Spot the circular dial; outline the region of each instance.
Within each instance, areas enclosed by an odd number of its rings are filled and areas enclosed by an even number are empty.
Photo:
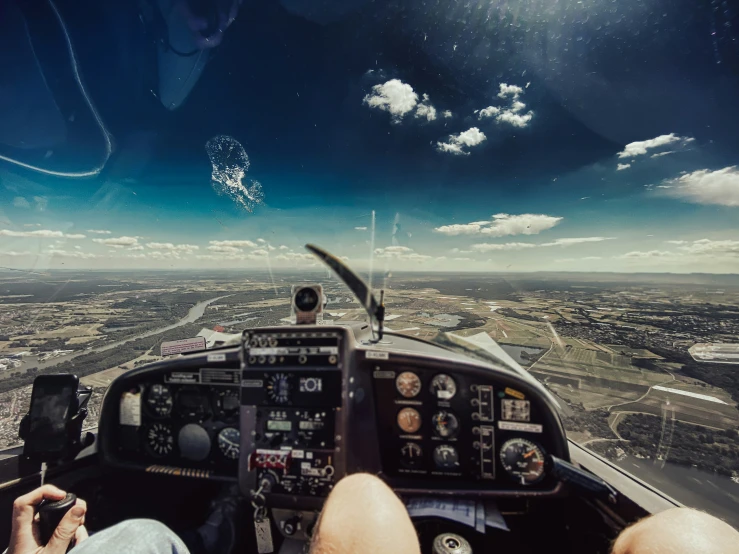
[[[433,428],[437,436],[444,438],[450,438],[455,437],[459,429],[459,422],[457,417],[450,412],[444,411],[439,411],[433,415]]]
[[[438,446],[434,449],[433,456],[434,461],[438,468],[443,469],[456,469],[459,465],[458,454],[455,448],[450,445],[443,444]]]
[[[287,374],[282,373],[278,373],[270,377],[266,388],[268,397],[277,404],[284,404],[288,403],[290,394],[290,385]]]
[[[420,463],[423,452],[421,446],[415,443],[407,442],[401,449],[401,463],[407,467],[414,467]]]
[[[305,312],[312,312],[318,307],[319,301],[318,294],[314,288],[310,287],[304,287],[297,291],[294,298],[295,307],[300,311]]]
[[[422,421],[419,412],[413,408],[408,407],[401,409],[397,416],[397,423],[401,430],[402,430],[406,433],[415,433],[420,429]]]
[[[210,411],[210,403],[207,396],[204,395],[202,391],[194,387],[186,387],[180,389],[175,396],[176,413],[182,417],[188,418],[201,419],[205,417]]]
[[[502,446],[500,452],[501,463],[505,471],[523,485],[531,484],[540,480],[544,475],[544,469],[545,457],[541,448],[531,441],[521,438],[516,438],[506,441]]]
[[[173,403],[172,394],[167,386],[160,384],[152,384],[149,389],[146,396],[146,404],[155,415],[161,417],[165,417],[169,415],[172,409]]]
[[[457,391],[456,383],[453,378],[445,374],[438,374],[432,379],[430,389],[431,387],[431,392],[438,400],[449,400],[454,397]]]
[[[216,412],[222,417],[229,417],[238,414],[240,407],[239,391],[236,389],[225,389],[220,391],[216,394],[215,403]]]
[[[172,427],[168,424],[157,422],[150,426],[146,434],[146,444],[152,454],[162,457],[172,453],[174,446],[174,437]]]
[[[407,372],[400,373],[396,379],[396,389],[404,398],[412,398],[418,395],[421,389],[421,382],[419,377],[413,372],[407,371]]]
[[[239,458],[240,450],[240,432],[238,429],[231,427],[227,427],[218,433],[217,441],[219,449],[225,458],[232,460],[236,460]]]

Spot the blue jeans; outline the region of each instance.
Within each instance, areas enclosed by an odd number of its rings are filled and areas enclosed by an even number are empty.
[[[189,554],[189,550],[178,536],[165,525],[157,521],[148,519],[135,519],[122,522],[92,535],[86,540],[72,549],[69,553],[78,554]]]

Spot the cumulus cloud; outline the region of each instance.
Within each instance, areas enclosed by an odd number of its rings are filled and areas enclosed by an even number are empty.
[[[676,178],[666,180],[659,186],[661,194],[680,199],[687,202],[698,204],[732,206],[739,206],[739,171],[735,165],[714,171],[706,169],[696,171],[682,175]]]
[[[442,112],[442,117],[445,118],[451,118],[453,115],[451,111],[450,110],[446,110]]]
[[[626,253],[621,255],[615,256],[615,258],[622,259],[642,259],[653,258],[668,257],[674,255],[674,254],[668,251],[652,250],[650,251],[634,251]]]
[[[289,248],[288,246],[284,245],[280,245],[279,248],[279,250],[288,250]]]
[[[515,85],[509,85],[505,83],[500,83],[498,97],[503,99],[511,97],[514,99],[518,99],[519,95],[523,93],[523,88]]]
[[[138,237],[122,236],[121,237],[107,238],[95,238],[91,240],[96,243],[101,244],[115,248],[119,248],[130,247],[138,245]]]
[[[676,244],[682,243],[677,249],[687,254],[721,256],[730,255],[739,255],[739,240],[722,240],[700,239],[692,241],[670,241]]]
[[[274,260],[283,261],[308,261],[315,262],[316,260],[315,256],[311,254],[290,251],[277,255]]]
[[[516,242],[512,243],[484,243],[474,244],[470,247],[473,251],[480,252],[507,251],[528,249],[537,247],[537,245],[532,243],[525,243]]]
[[[554,242],[543,243],[539,246],[545,247],[554,246],[560,246],[564,247],[571,246],[577,244],[589,243],[596,242],[600,242],[608,240],[614,240],[616,237],[599,237],[587,237],[565,238],[556,239]]]
[[[222,241],[209,241],[210,246],[226,246],[240,248],[257,248],[258,245],[254,242],[249,240],[226,240]]]
[[[421,262],[433,259],[433,256],[424,255],[414,252],[411,248],[404,246],[389,246],[382,248],[376,248],[374,252],[376,257],[404,261],[410,261]]]
[[[451,236],[460,235],[474,235],[479,234],[496,237],[512,235],[533,235],[552,228],[564,218],[542,214],[524,214],[514,215],[501,213],[493,215],[491,221],[477,221],[466,224],[456,224],[437,227],[434,231]]]
[[[239,253],[243,251],[241,249],[233,246],[221,245],[216,245],[212,244],[206,248],[210,251],[221,253]]]
[[[13,201],[13,205],[14,207],[30,209],[31,205],[24,197],[16,196],[18,197],[14,197]]]
[[[436,120],[437,116],[437,112],[435,108],[430,104],[429,96],[427,94],[423,94],[421,103],[419,103],[416,109],[415,116],[417,118],[424,118],[430,122]]]
[[[58,257],[74,258],[81,259],[89,259],[98,257],[94,254],[77,250],[71,251],[67,251],[59,249],[50,249],[46,251],[47,254]]]
[[[190,253],[196,250],[199,250],[199,246],[190,244],[182,244],[164,243],[152,242],[145,245],[152,250],[169,251]]]
[[[93,234],[107,235],[111,235],[111,231],[107,230],[106,230],[87,229],[86,232]]]
[[[510,100],[510,105],[504,108],[493,106],[489,106],[476,112],[480,120],[485,119],[494,118],[498,124],[505,123],[509,124],[515,127],[523,128],[527,126],[533,118],[535,112],[531,111],[525,113],[521,113],[526,109],[526,104],[520,100],[520,95],[524,93],[524,89],[518,86],[500,83],[500,91],[497,96],[502,99],[506,100]]]
[[[52,238],[81,239],[85,238],[85,235],[79,234],[66,234],[60,231],[44,230],[24,231],[5,230],[0,230],[0,236],[23,238]]]
[[[682,141],[684,143],[692,142],[695,139],[688,137],[680,137],[673,133],[666,135],[661,135],[655,138],[643,141],[638,141],[630,143],[625,146],[623,151],[618,153],[619,158],[633,157],[641,155],[647,154],[648,150]]]
[[[465,148],[476,146],[486,140],[486,135],[476,127],[473,127],[468,130],[455,135],[450,135],[447,142],[437,142],[437,150],[441,152],[447,152],[456,155],[469,155]]]
[[[363,101],[370,107],[389,112],[392,116],[394,121],[398,122],[408,113],[412,111],[416,106],[418,102],[418,96],[410,85],[397,79],[392,79],[382,84],[374,85],[371,93],[365,96]]]
[[[257,256],[266,256],[268,255],[268,251],[264,249],[256,249],[251,252],[252,255]]]
[[[621,171],[627,169],[631,167],[631,164],[629,163],[624,164],[618,163],[617,166],[617,171]]]

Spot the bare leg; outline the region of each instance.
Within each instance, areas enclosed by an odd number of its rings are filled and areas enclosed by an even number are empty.
[[[380,552],[396,552],[406,554],[420,554],[420,547],[417,535],[404,505],[391,489],[377,477],[367,474],[354,474],[339,481],[329,496],[320,517],[311,547],[310,554],[376,554]]]
[[[622,532],[613,545],[612,554],[726,554],[739,551],[739,532],[719,519],[702,512],[686,508],[674,508],[643,519]]]

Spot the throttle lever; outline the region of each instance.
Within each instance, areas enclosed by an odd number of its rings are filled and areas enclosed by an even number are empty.
[[[42,544],[47,545],[55,530],[66,513],[75,505],[77,498],[75,494],[71,493],[67,493],[63,499],[56,501],[49,501],[45,499],[37,506],[37,513],[39,514],[40,528],[40,536]],[[73,538],[69,545],[67,552],[75,545],[75,539]]]
[[[552,468],[551,472],[554,477],[577,488],[586,493],[599,497],[605,497],[611,504],[615,504],[617,500],[618,492],[604,480],[557,457],[551,456],[552,464]]]

